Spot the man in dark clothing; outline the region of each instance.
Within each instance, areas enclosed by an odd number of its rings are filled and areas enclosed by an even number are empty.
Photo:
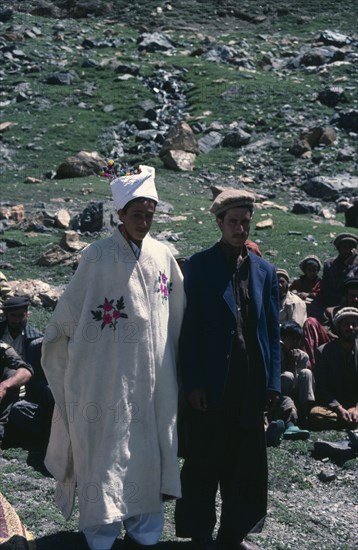
[[[350,277],[358,277],[358,257],[357,253],[358,237],[350,232],[337,235],[333,243],[338,251],[338,256],[325,261],[323,270],[323,274],[321,284],[321,291],[319,296],[322,303],[325,308],[340,305],[343,295],[343,285],[345,280]]]
[[[10,412],[12,406],[18,397],[20,387],[31,379],[33,372],[32,367],[23,361],[12,347],[0,340],[0,451],[1,449],[5,428]]]
[[[25,443],[29,437],[37,437],[44,447],[47,445],[53,409],[53,398],[41,365],[41,359],[42,333],[28,323],[28,308],[30,303],[27,296],[15,296],[7,299],[2,307],[6,319],[0,323],[0,338],[14,348],[23,360],[30,364],[33,369],[33,376],[25,388],[25,395],[21,395],[21,399],[16,401],[12,407],[7,431],[10,438],[15,438],[15,442]]]
[[[183,431],[185,435],[182,447],[185,459],[182,471],[182,497],[176,505],[176,536],[192,539],[194,550],[208,549],[216,521],[215,498],[219,484],[222,501],[222,510],[217,540],[220,550],[241,550],[259,548],[245,538],[248,533],[261,531],[266,513],[267,497],[267,466],[264,425],[264,411],[273,406],[280,393],[279,304],[278,283],[275,268],[248,250],[244,244],[249,234],[254,198],[251,193],[240,190],[227,190],[217,196],[211,208],[222,235],[221,241],[209,249],[194,255],[184,264],[184,278],[187,301],[181,336],[180,355],[183,389],[186,401],[186,414]]]
[[[318,405],[311,410],[309,420],[312,427],[318,429],[350,429],[358,427],[358,308],[344,307],[337,312],[334,318],[334,323],[339,338],[317,348],[316,361],[314,372],[316,383],[316,399]]]

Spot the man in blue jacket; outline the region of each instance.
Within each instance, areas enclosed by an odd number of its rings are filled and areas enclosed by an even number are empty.
[[[274,405],[280,391],[279,302],[278,283],[275,268],[264,260],[247,250],[245,242],[249,234],[255,196],[244,190],[230,189],[216,196],[210,210],[215,216],[222,235],[220,241],[212,247],[189,258],[184,265],[184,276],[187,304],[181,335],[180,357],[183,390],[186,400],[182,447],[185,460],[182,470],[182,498],[176,504],[176,530],[179,537],[191,538],[195,550],[211,548],[212,534],[216,523],[215,496],[219,485],[222,502],[220,525],[215,547],[221,550],[247,550],[259,547],[245,538],[247,534],[261,531],[266,513],[267,499],[267,463],[264,428],[264,412]]]

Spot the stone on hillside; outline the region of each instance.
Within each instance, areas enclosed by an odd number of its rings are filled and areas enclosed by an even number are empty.
[[[105,160],[96,152],[92,152],[81,151],[77,155],[68,157],[57,169],[56,176],[57,179],[64,179],[69,178],[82,177],[99,174],[99,173],[105,162]]]
[[[68,252],[63,249],[58,245],[53,245],[50,249],[46,250],[37,261],[37,265],[42,266],[52,266],[60,264],[68,265],[68,264],[72,263],[72,254]]]
[[[353,109],[345,112],[336,113],[332,118],[331,123],[336,123],[339,127],[349,131],[354,131],[352,132],[358,133],[358,109]]]
[[[13,11],[11,8],[1,8],[0,11],[0,22],[6,22],[12,18],[14,12]]]
[[[165,51],[175,48],[175,44],[170,38],[163,34],[158,32],[152,33],[144,33],[139,37],[137,42],[139,51],[147,50],[148,52]]]
[[[161,159],[166,167],[173,170],[180,171],[192,171],[194,168],[194,164],[196,157],[194,153],[178,150],[167,150],[163,156],[161,153]]]
[[[328,45],[323,47],[318,47],[312,48],[306,51],[291,59],[288,63],[288,68],[295,69],[301,66],[312,67],[318,67],[330,63],[337,61],[341,61],[345,59],[345,53],[337,47]]]
[[[47,84],[54,85],[71,85],[71,84],[79,79],[78,75],[73,71],[58,71],[47,77],[45,81]]]
[[[328,87],[323,90],[319,93],[317,98],[321,103],[330,107],[335,107],[338,103],[346,101],[345,93],[343,87],[334,86],[332,87]]]
[[[348,161],[352,161],[355,159],[356,155],[356,149],[352,146],[347,146],[342,149],[338,151],[337,158],[337,160],[343,162]]]
[[[295,156],[297,157],[301,157],[307,153],[311,153],[311,147],[307,140],[296,139],[291,147],[290,146],[289,152]]]
[[[346,35],[336,32],[328,30],[324,30],[320,35],[318,40],[328,45],[332,45],[337,47],[341,47],[347,44],[349,44],[350,40],[350,38]]]
[[[272,229],[273,227],[273,222],[272,218],[267,218],[267,219],[260,221],[256,223],[255,228],[257,230]]]
[[[69,212],[68,211],[68,210],[62,208],[55,214],[55,218],[54,223],[56,228],[57,227],[63,229],[65,229],[69,227],[71,217]]]
[[[60,242],[60,246],[65,250],[67,250],[71,252],[73,251],[77,251],[81,250],[85,247],[87,243],[80,241],[80,235],[75,231],[65,231]]]
[[[116,226],[118,222],[118,218],[113,201],[106,201],[102,202],[90,202],[83,211],[82,213],[74,217],[71,225],[73,230],[83,233],[87,232],[92,233],[98,232],[103,229],[112,230],[114,226]]]
[[[199,151],[202,153],[207,153],[216,148],[220,146],[223,140],[223,135],[220,133],[216,131],[211,131],[198,140]]]
[[[0,220],[9,220],[11,216],[11,208],[9,207],[1,206],[0,209]]]
[[[140,66],[136,64],[132,63],[120,63],[115,67],[115,72],[119,74],[129,74],[133,76],[138,76],[140,71]]]
[[[335,130],[331,127],[314,127],[312,128],[302,131],[298,139],[296,139],[290,149],[290,152],[297,157],[307,156],[306,154],[314,148],[319,145],[331,145],[336,141],[337,137]],[[307,157],[310,158],[310,155]]]
[[[238,128],[238,129],[234,131],[227,134],[224,138],[222,145],[225,147],[229,147],[238,148],[249,143],[251,136],[251,135],[240,128]]]
[[[292,209],[292,213],[295,214],[313,214],[318,215],[321,213],[322,209],[322,205],[318,202],[299,201],[294,204]]]
[[[199,148],[197,140],[191,128],[185,121],[181,121],[174,126],[170,128],[165,136],[165,140],[161,150],[159,154],[161,158],[168,151],[177,150],[192,153],[195,155],[199,153]]]
[[[302,187],[305,192],[311,196],[318,197],[327,200],[337,200],[341,194],[349,194],[358,190],[358,177],[347,174],[338,174],[340,175],[330,177],[326,176],[313,176],[309,177]]]
[[[6,122],[0,123],[0,133],[1,133],[9,129],[14,125],[16,124],[16,123],[8,121]]]
[[[332,145],[337,139],[337,134],[335,130],[331,127],[326,127],[322,129],[322,133],[318,144],[321,145]]]
[[[14,295],[28,295],[32,306],[39,306],[48,307],[44,304],[52,300],[56,306],[56,304],[64,289],[62,286],[54,287],[38,279],[28,279],[22,280],[7,281]]]
[[[43,181],[37,178],[32,177],[30,176],[29,176],[25,178],[24,183],[27,184],[38,184],[43,183]]]

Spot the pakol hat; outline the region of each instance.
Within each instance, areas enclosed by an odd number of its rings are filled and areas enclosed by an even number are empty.
[[[314,255],[310,255],[306,257],[299,263],[300,270],[301,269],[304,273],[305,267],[309,264],[316,264],[318,267],[318,272],[321,268],[321,263],[318,257]]]
[[[344,280],[343,285],[344,288],[354,287],[358,287],[358,277],[349,277]]]
[[[231,208],[244,207],[248,208],[252,210],[254,205],[255,199],[255,195],[251,192],[244,190],[232,189],[228,189],[221,192],[215,199],[212,204],[210,208],[210,212],[216,216],[221,214],[227,210]]]
[[[14,296],[6,299],[2,305],[2,308],[4,312],[10,311],[14,311],[20,309],[26,308],[30,305],[30,301],[28,296]]]
[[[289,274],[288,274],[287,270],[286,270],[282,268],[277,268],[276,271],[276,273],[278,277],[282,277],[286,279],[288,283],[289,282],[290,282]]]
[[[158,202],[158,196],[155,184],[155,168],[150,166],[140,165],[137,173],[122,175],[112,180],[111,185],[112,196],[117,211],[122,209],[126,204],[134,199],[142,197]]]
[[[349,233],[342,233],[338,235],[337,235],[333,242],[333,244],[338,251],[339,247],[342,242],[350,241],[355,243],[356,247],[358,244],[358,238],[356,235]]]
[[[333,323],[336,328],[342,320],[351,317],[356,318],[358,321],[358,309],[353,307],[344,307],[338,311],[333,318]]]

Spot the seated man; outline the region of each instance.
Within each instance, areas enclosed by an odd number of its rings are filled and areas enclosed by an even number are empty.
[[[357,338],[358,330],[358,308],[344,307],[337,312],[333,320],[339,338],[317,348],[316,361],[314,372],[316,383],[316,397],[318,405],[311,410],[309,417],[310,425],[316,429],[353,429],[358,427],[358,342]]]
[[[22,385],[27,383],[31,379],[33,372],[32,367],[23,361],[12,347],[0,340],[0,451],[1,449],[6,425],[12,405],[18,398],[19,390]]]
[[[358,307],[358,277],[350,277],[352,278],[347,278],[343,284],[343,290],[344,294],[341,304],[336,306],[327,308],[325,309],[323,319],[321,324],[315,317],[308,317],[303,327],[303,348],[309,356],[312,370],[315,364],[315,355],[317,348],[333,339],[337,338],[337,336],[333,321],[335,314],[344,307]]]
[[[11,345],[24,361],[30,364],[33,370],[33,377],[25,389],[26,394],[20,393],[22,399],[14,404],[11,411],[7,433],[11,440],[15,438],[16,444],[26,444],[27,437],[39,436],[44,445],[46,446],[50,429],[53,406],[53,398],[41,365],[41,355],[42,333],[28,323],[28,308],[30,303],[27,296],[13,296],[4,301],[3,308],[5,320],[0,323],[0,339]]]
[[[280,296],[280,324],[290,320],[296,321],[302,327],[307,317],[306,305],[304,301],[295,294],[289,291],[289,283],[290,281],[288,273],[285,269],[278,268],[276,271],[278,279]]]
[[[269,426],[267,432],[267,440],[268,446],[270,446],[271,432],[277,432],[276,425],[278,419],[284,421],[285,426],[284,439],[306,439],[310,436],[308,430],[301,430],[298,426],[299,421],[304,423],[308,414],[314,403],[315,399],[313,387],[314,383],[313,376],[310,366],[308,355],[299,348],[302,338],[303,330],[297,322],[293,321],[288,321],[282,324],[280,331],[281,341],[281,397],[269,420],[274,420]]]
[[[350,277],[358,277],[358,257],[357,253],[358,237],[350,233],[342,233],[337,236],[333,243],[338,251],[338,256],[326,260],[324,264],[321,286],[320,298],[325,308],[339,305],[341,303],[343,294],[343,285],[345,280]]]

